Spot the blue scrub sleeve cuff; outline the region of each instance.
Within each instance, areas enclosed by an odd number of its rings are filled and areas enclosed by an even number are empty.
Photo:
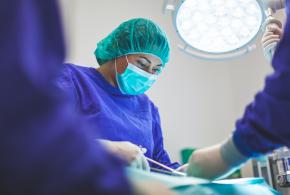
[[[252,150],[250,148],[246,142],[244,142],[242,138],[243,136],[240,135],[240,131],[235,131],[232,136],[232,140],[235,146],[239,151],[239,152],[245,156],[249,157],[253,157],[257,155],[259,154],[254,154]]]
[[[228,166],[228,167],[233,168],[237,167],[246,162],[250,157],[243,155],[239,150],[235,144],[232,136],[229,138],[222,144],[221,149],[221,155],[224,161]]]

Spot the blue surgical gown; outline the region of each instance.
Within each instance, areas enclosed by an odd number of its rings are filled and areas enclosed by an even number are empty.
[[[147,149],[146,156],[155,160],[172,168],[177,168],[180,164],[170,162],[169,157],[163,146],[163,141],[158,110],[145,94],[135,96],[122,94],[119,89],[109,84],[105,79],[95,68],[85,67],[69,64],[64,64],[65,68],[60,75],[57,84],[62,90],[66,92],[77,109],[92,126],[92,132],[101,138],[116,141],[128,141],[142,147]],[[159,169],[160,167],[154,165],[150,165]]]
[[[236,124],[236,130],[233,135],[234,142],[238,149],[245,155],[251,157],[257,156],[272,151],[272,150],[282,146],[286,146],[290,147],[290,11],[290,1],[288,0],[286,7],[288,18],[284,30],[284,35],[277,48],[272,62],[274,70],[274,72],[266,78],[264,89],[257,94],[253,102],[249,105],[247,107],[243,116]]]
[[[55,0],[42,1],[38,0],[1,0],[0,13],[0,125],[0,194],[7,195],[18,195],[22,194],[37,195],[73,195],[77,194],[84,195],[109,195],[132,194],[130,185],[125,176],[123,169],[123,164],[120,160],[104,151],[98,143],[92,140],[92,136],[85,130],[89,128],[80,117],[72,113],[70,107],[62,93],[54,87],[53,81],[60,70],[64,57],[64,53],[62,33],[58,11]]]

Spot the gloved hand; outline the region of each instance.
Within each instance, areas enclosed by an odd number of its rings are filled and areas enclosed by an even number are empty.
[[[143,154],[144,153],[140,152],[136,159],[130,164],[130,167],[140,169],[146,171],[150,172],[148,171],[150,171],[150,167],[148,162],[146,158]]]
[[[242,164],[248,160],[248,158],[241,154],[236,147],[233,142],[232,137],[231,137],[222,143],[217,145],[197,150],[191,155],[187,169],[187,175],[191,176],[204,178],[209,179],[215,179],[224,177],[236,170]]]
[[[118,156],[123,159],[129,164],[130,164],[135,160],[136,160],[139,155],[140,151],[140,147],[136,146],[136,145],[126,141],[113,141],[101,139],[98,139],[99,142],[103,144],[108,151]]]
[[[269,17],[268,17],[264,24],[264,27],[265,31],[263,35],[261,43],[263,48],[264,55],[268,62],[271,62],[275,52],[277,44],[279,43],[283,34],[282,25],[282,23],[278,20],[271,16]]]
[[[150,171],[150,167],[148,162],[147,162],[146,158],[143,154],[142,148],[141,148],[136,145],[126,141],[112,141],[101,139],[97,140],[99,141],[105,146],[108,151],[118,156],[123,159],[127,162],[129,166],[147,171]]]

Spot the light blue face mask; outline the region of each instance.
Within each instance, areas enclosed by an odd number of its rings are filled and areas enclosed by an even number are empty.
[[[152,74],[148,73],[145,71],[128,62],[128,65],[125,71],[121,74],[118,73],[116,67],[116,61],[115,59],[115,64],[116,78],[118,86],[120,90],[123,94],[134,95],[144,94],[155,82],[157,79],[157,75]],[[126,58],[127,60],[127,55]]]

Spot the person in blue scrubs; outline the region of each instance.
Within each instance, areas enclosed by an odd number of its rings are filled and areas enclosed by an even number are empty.
[[[158,109],[144,93],[153,85],[162,72],[169,58],[169,45],[165,33],[153,22],[147,19],[138,18],[126,21],[119,26],[110,34],[97,44],[95,55],[100,67],[96,69],[69,64],[65,64],[65,70],[60,74],[57,85],[68,94],[75,107],[92,126],[91,131],[101,137],[104,144],[110,151],[123,157],[129,164],[135,161],[141,154],[141,164],[145,164],[142,168],[149,169],[139,148],[145,149],[145,156],[157,161],[174,169],[178,168],[186,170],[189,175],[210,178],[214,178],[230,170],[258,153],[261,154],[274,149],[283,144],[279,142],[272,145],[272,141],[281,136],[290,125],[280,114],[288,112],[283,102],[274,93],[272,102],[266,98],[277,90],[287,93],[279,84],[284,79],[288,79],[277,70],[273,75],[267,78],[265,89],[257,95],[255,100],[246,110],[246,114],[237,124],[237,129],[231,137],[223,143],[209,148],[197,150],[192,157],[190,163],[182,167],[177,163],[172,163],[163,146],[163,140]],[[288,57],[277,54],[274,60],[274,64],[281,64],[281,59]],[[274,133],[271,127],[275,127],[278,134]],[[277,126],[271,126],[275,124],[269,123],[270,118]],[[220,166],[212,165],[211,161],[221,165]],[[277,53],[281,52],[286,49],[278,49]],[[216,162],[211,159],[218,159]]]
[[[280,147],[285,146],[290,147],[290,91],[290,57],[289,53],[290,49],[290,1],[288,0],[286,4],[287,19],[283,33],[278,29],[272,29],[278,36],[267,37],[267,34],[264,40],[276,39],[280,39],[279,35],[283,35],[277,47],[272,62],[274,72],[266,78],[264,89],[257,93],[252,103],[248,105],[242,118],[236,122],[236,129],[230,138],[223,143],[206,148],[201,149],[192,154],[187,170],[188,174],[213,179],[219,177],[241,165],[249,159],[262,156]]]
[[[101,145],[93,139],[93,135],[87,130],[91,127],[78,115],[73,113],[70,105],[64,97],[63,92],[56,88],[53,82],[62,66],[64,55],[64,46],[57,4],[55,0],[44,1],[34,0],[9,0],[1,2],[0,11],[0,64],[0,87],[1,91],[0,100],[0,182],[0,194],[7,195],[18,195],[22,194],[37,195],[116,195],[145,194],[171,194],[160,185],[140,184],[135,188],[128,180],[124,170],[124,162],[118,158],[105,151]]]
[[[123,23],[104,39],[98,43],[95,52],[96,58],[100,66],[98,69],[68,64],[64,65],[65,69],[60,75],[57,84],[62,90],[66,91],[71,100],[75,105],[76,110],[81,112],[84,118],[91,123],[91,131],[102,139],[102,143],[112,152],[124,158],[129,164],[137,160],[142,164],[143,169],[148,169],[148,165],[147,161],[140,150],[144,152],[146,157],[150,158],[174,169],[180,166],[178,163],[171,162],[167,153],[164,149],[159,113],[157,108],[148,97],[145,93],[155,82],[168,62],[169,54],[169,46],[166,34],[153,22],[147,19],[139,18],[135,18]],[[150,166],[160,168],[154,164]]]
[[[60,70],[64,57],[64,50],[62,32],[57,6],[55,0],[46,1],[30,0],[24,1],[11,0],[1,2],[0,13],[1,42],[0,47],[0,87],[1,91],[0,100],[0,159],[0,194],[28,194],[32,195],[59,194],[105,194],[109,195],[129,194],[133,193],[131,185],[126,178],[123,168],[124,163],[104,150],[98,143],[92,141],[90,133],[85,130],[89,128],[80,117],[71,113],[70,108],[61,92],[55,88],[52,82]]]

